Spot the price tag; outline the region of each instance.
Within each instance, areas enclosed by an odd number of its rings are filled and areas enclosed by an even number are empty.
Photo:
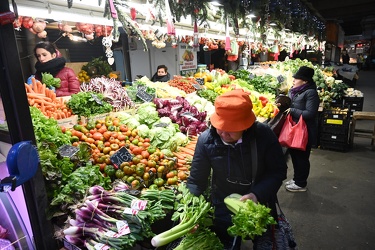
[[[276,77],[278,78],[277,79],[279,83],[285,82],[283,81],[285,80],[284,76],[280,75]]]
[[[195,80],[196,80],[198,84],[203,85],[204,85],[204,78],[195,78]]]
[[[142,100],[142,101],[146,102],[150,102],[152,101],[154,97],[146,92],[144,91],[146,90],[139,89],[137,92],[136,96]]]
[[[167,123],[159,123],[152,126],[157,127],[166,127],[170,125]]]
[[[202,88],[200,84],[199,84],[192,84],[193,87],[197,90],[203,89]]]
[[[117,238],[117,236],[118,236],[116,232],[109,230],[105,232],[105,235],[109,237]]]
[[[120,236],[128,234],[130,234],[130,229],[127,222],[125,221],[117,221],[116,224],[116,228],[117,226],[118,234],[116,235]]]
[[[60,155],[62,157],[68,157],[70,158],[76,154],[79,150],[78,148],[70,145],[64,145],[62,146],[58,149],[59,156]]]
[[[190,120],[195,121],[199,120],[193,116],[196,116],[192,113],[188,112],[183,112],[185,113],[180,114],[180,116],[183,116],[189,119]]]
[[[103,104],[101,100],[100,100],[98,96],[92,93],[91,94],[91,95],[95,102],[101,105]]]
[[[102,243],[98,243],[94,245],[95,250],[107,250],[111,248],[109,246]]]
[[[120,167],[121,163],[131,161],[132,157],[132,156],[129,152],[125,147],[122,147],[113,154],[110,158],[111,161],[116,167]]]
[[[146,209],[147,201],[148,200],[145,200],[133,199],[131,203],[131,208],[137,210],[141,211]]]
[[[141,90],[146,91],[147,87],[148,86],[142,85],[137,85],[137,90],[140,91]]]
[[[125,208],[123,212],[123,213],[131,215],[135,215],[140,211],[130,208]]]

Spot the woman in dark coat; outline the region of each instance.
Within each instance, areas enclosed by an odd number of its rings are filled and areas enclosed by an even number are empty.
[[[292,160],[294,171],[294,176],[292,180],[286,182],[286,190],[293,192],[301,192],[306,191],[307,181],[310,170],[310,162],[309,160],[311,148],[317,146],[318,126],[318,111],[320,100],[317,91],[316,83],[313,81],[314,69],[302,65],[294,76],[293,85],[289,92],[289,96],[291,100],[290,114],[295,122],[298,122],[301,115],[306,123],[308,130],[308,142],[305,151],[294,149],[288,149]]]
[[[283,156],[282,149],[275,134],[266,124],[257,122],[252,109],[252,105],[249,94],[240,89],[227,92],[215,99],[215,112],[210,119],[212,127],[204,132],[199,136],[187,184],[191,193],[199,195],[205,192],[210,182],[211,200],[215,208],[214,229],[226,249],[239,249],[241,240],[237,240],[235,248],[231,248],[234,239],[228,235],[227,228],[232,225],[230,212],[224,202],[224,198],[234,192],[242,195],[241,200],[250,199],[270,207],[272,215],[276,218],[276,208],[275,203],[276,195],[286,176],[287,166]],[[251,141],[256,140],[257,166],[253,166]],[[212,182],[208,181],[212,170]],[[257,171],[253,177],[253,170]]]

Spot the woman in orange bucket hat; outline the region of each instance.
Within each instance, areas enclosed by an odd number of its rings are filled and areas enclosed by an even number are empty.
[[[231,247],[235,239],[227,234],[227,228],[232,225],[230,212],[224,202],[224,198],[234,192],[242,195],[242,200],[250,199],[270,207],[272,215],[276,220],[277,216],[276,205],[276,195],[284,179],[286,179],[287,167],[283,155],[282,149],[275,134],[267,125],[256,121],[256,118],[252,110],[252,103],[248,93],[240,89],[227,92],[215,99],[215,111],[210,118],[211,126],[199,136],[187,184],[189,191],[195,195],[203,194],[211,183],[211,201],[215,208],[214,223],[213,229],[226,249],[240,249],[241,239],[237,238],[234,248]],[[256,157],[251,156],[253,151]],[[209,180],[212,171],[211,182]]]

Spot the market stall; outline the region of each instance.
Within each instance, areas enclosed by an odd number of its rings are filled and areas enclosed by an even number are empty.
[[[201,209],[203,215],[209,214],[210,205],[202,199],[198,208],[188,202],[189,194],[183,188],[188,176],[198,136],[209,127],[209,118],[213,111],[213,103],[216,97],[239,87],[249,92],[255,114],[260,122],[265,122],[280,112],[274,102],[277,95],[286,92],[291,85],[292,76],[301,65],[315,68],[314,80],[317,84],[323,108],[327,110],[333,102],[344,97],[346,88],[341,81],[334,78],[332,71],[323,69],[306,60],[296,59],[283,62],[267,61],[251,67],[229,72],[219,68],[202,67],[198,72],[197,51],[199,47],[206,51],[218,49],[217,42],[226,40],[226,36],[215,38],[206,37],[206,32],[200,28],[203,35],[198,36],[198,28],[190,33],[172,34],[168,30],[160,33],[149,27],[139,27],[134,23],[142,21],[126,19],[127,12],[117,7],[123,27],[130,23],[128,47],[136,54],[144,53],[148,46],[171,51],[175,60],[175,75],[169,82],[151,82],[144,71],[152,67],[139,67],[145,57],[159,63],[158,52],[129,60],[134,67],[144,75],[125,85],[114,71],[107,70],[113,60],[109,35],[116,27],[110,29],[97,28],[93,36],[93,25],[74,25],[83,40],[102,39],[106,54],[105,60],[82,63],[75,70],[81,83],[81,91],[69,97],[57,97],[46,81],[37,81],[33,78],[28,84],[22,78],[21,63],[12,55],[17,54],[17,47],[4,47],[4,43],[16,45],[12,23],[2,26],[1,50],[6,59],[3,63],[6,69],[1,78],[5,80],[1,90],[6,118],[4,137],[10,145],[22,140],[30,140],[37,147],[40,158],[40,168],[32,180],[24,184],[22,189],[29,218],[21,218],[31,229],[35,246],[39,249],[55,249],[59,246],[87,248],[110,245],[115,248],[129,249],[139,244],[165,245],[173,243],[190,245],[193,240],[186,235],[201,217],[179,226],[181,233],[166,235],[156,242],[151,240],[154,236],[168,230],[187,214]],[[272,55],[277,54],[279,49],[274,38],[264,41],[259,37],[250,41],[248,35],[243,34],[237,45],[252,47],[255,51],[266,45],[273,48]],[[307,45],[318,48],[318,42],[303,35],[288,34],[284,36],[299,44],[301,48]],[[61,23],[58,27],[67,37],[74,39],[70,25]],[[320,139],[327,141],[342,137],[325,130]],[[217,244],[217,237],[208,231],[199,231],[199,237],[210,237]],[[175,201],[182,206],[183,213],[176,215]],[[17,27],[26,28],[34,20],[29,19]],[[352,106],[361,104],[347,97],[345,103],[353,102]],[[168,227],[161,230],[160,221],[167,221]],[[98,64],[106,66],[105,70],[98,73]],[[347,143],[345,136],[348,130],[343,130],[343,143]],[[243,54],[250,57],[251,51],[244,50]],[[261,28],[268,27],[269,23],[260,23]],[[2,6],[7,13],[10,6]],[[225,28],[221,25],[216,33]],[[230,34],[237,34],[235,29]],[[30,1],[19,1],[25,4]],[[104,229],[96,227],[100,224]],[[136,33],[139,39],[134,39]],[[67,221],[69,215],[72,219]]]

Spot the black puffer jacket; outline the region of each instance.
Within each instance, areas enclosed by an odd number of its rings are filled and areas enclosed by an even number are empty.
[[[224,144],[214,128],[208,129],[199,136],[187,184],[188,188],[193,194],[198,195],[202,194],[208,186],[211,169],[213,170],[212,183],[212,201],[214,206],[221,206],[225,197],[233,193],[238,193],[243,195],[252,192],[257,196],[259,202],[269,206],[275,213],[275,201],[276,195],[284,179],[286,178],[287,168],[281,147],[276,136],[268,126],[262,123],[255,122],[253,126],[244,132],[242,138],[242,142],[233,146]],[[254,185],[250,191],[250,186],[243,186],[229,183],[226,179],[230,176],[245,179],[251,182],[252,178],[252,172],[251,139],[256,137],[258,165]]]
[[[317,88],[315,83],[311,82],[307,88],[298,92],[292,97],[289,91],[289,96],[292,100],[290,109],[290,113],[294,121],[297,123],[301,115],[306,123],[308,129],[309,139],[308,144],[313,147],[317,147],[318,125],[318,110],[320,101],[319,96],[317,92]]]

